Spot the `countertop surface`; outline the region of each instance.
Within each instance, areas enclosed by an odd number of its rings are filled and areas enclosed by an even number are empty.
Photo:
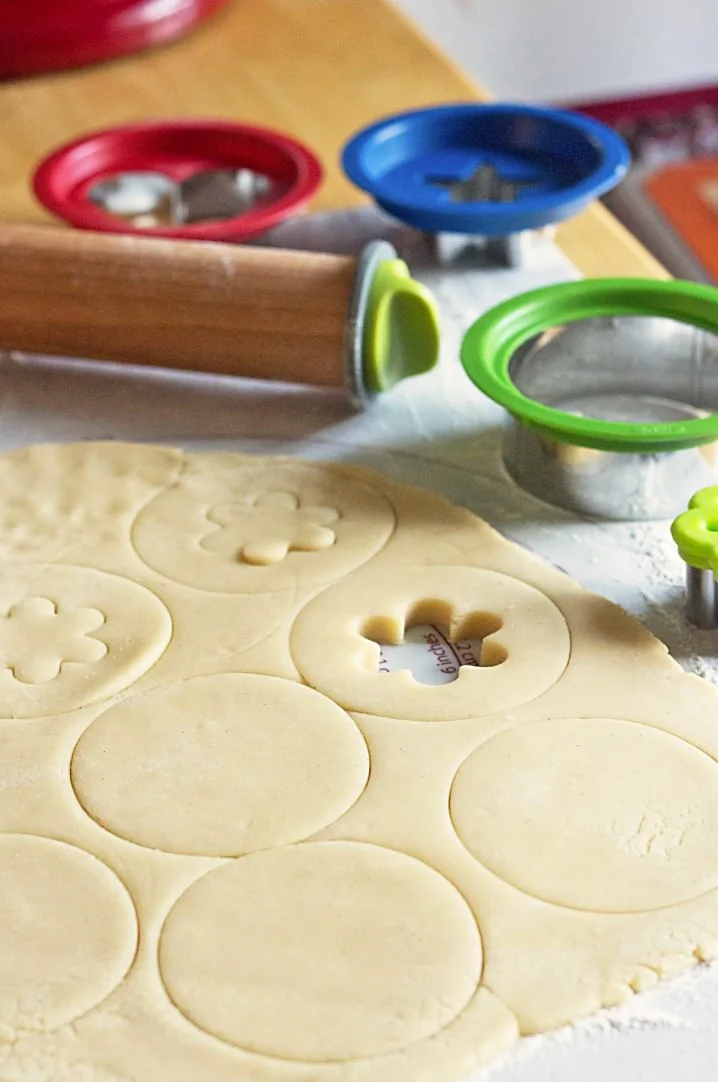
[[[0,164],[0,218],[29,221],[47,218],[30,191],[30,176],[41,159],[59,144],[84,132],[138,119],[177,116],[225,117],[265,124],[295,135],[318,153],[326,168],[326,181],[313,206],[317,211],[352,207],[367,200],[343,176],[338,164],[338,152],[346,139],[363,125],[392,112],[424,105],[486,97],[488,93],[461,72],[387,0],[233,0],[226,9],[184,40],[163,48],[88,69],[0,84],[1,145]],[[584,275],[666,275],[658,263],[598,204],[559,229],[558,245]]]

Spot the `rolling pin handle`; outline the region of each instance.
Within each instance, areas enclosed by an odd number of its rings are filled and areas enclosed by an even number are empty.
[[[380,392],[388,390],[403,379],[429,371],[437,363],[440,337],[438,313],[435,300],[429,290],[411,277],[407,265],[399,258],[393,246],[384,240],[368,244],[358,261],[354,286],[348,315],[345,350],[346,383],[350,398],[357,407],[364,407]]]
[[[154,366],[346,389],[359,405],[405,378],[432,368],[438,357],[439,330],[435,302],[426,287],[415,281],[391,245],[379,242],[369,245],[360,259],[328,254],[99,233],[0,223],[0,276],[4,289],[0,318],[0,344],[8,350]]]

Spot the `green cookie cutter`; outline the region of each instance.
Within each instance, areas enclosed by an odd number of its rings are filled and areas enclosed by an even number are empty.
[[[581,417],[538,402],[522,393],[511,378],[511,361],[520,346],[550,328],[597,317],[654,316],[670,318],[718,334],[718,289],[693,282],[606,278],[560,284],[525,293],[493,308],[471,326],[462,343],[461,358],[465,371],[477,387],[517,419],[545,437],[558,442],[613,452],[644,453],[675,451],[718,441],[718,414],[695,419],[656,423],[625,423]]]
[[[718,485],[705,488],[699,491],[691,498],[688,509],[675,519],[671,528],[672,537],[676,543],[681,557],[690,567],[718,572]]]

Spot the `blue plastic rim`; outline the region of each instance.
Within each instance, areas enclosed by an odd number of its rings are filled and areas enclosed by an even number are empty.
[[[618,184],[630,166],[630,151],[621,137],[600,122],[570,111],[518,104],[486,104],[474,103],[434,107],[393,115],[359,132],[346,144],[342,156],[343,169],[355,185],[371,194],[378,205],[390,214],[426,232],[455,232],[488,236],[503,236],[529,229],[536,229],[574,216],[589,203]],[[466,181],[483,165],[491,166],[502,179],[519,187],[512,202],[455,202],[448,186],[455,181]]]

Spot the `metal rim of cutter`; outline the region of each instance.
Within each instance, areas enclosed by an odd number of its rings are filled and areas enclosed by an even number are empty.
[[[87,193],[88,200],[106,212],[136,227],[144,227],[143,216],[152,220],[150,224],[176,226],[231,219],[248,212],[261,201],[269,202],[273,186],[270,176],[242,168],[236,169],[202,170],[191,174],[182,180],[175,180],[157,171],[139,171],[125,172],[105,178],[91,187]]]
[[[689,502],[688,510],[681,513],[672,523],[671,532],[681,558],[686,563],[686,579],[687,595],[686,614],[689,621],[700,628],[715,628],[718,624],[718,584],[715,577],[718,572],[718,486],[710,486],[695,493]]]
[[[699,419],[658,423],[633,423],[590,419],[547,406],[523,394],[512,378],[510,368],[515,352],[527,341],[552,328],[596,317],[643,316],[665,317],[718,335],[718,289],[693,282],[611,278],[586,280],[545,287],[518,296],[490,310],[470,327],[460,348],[463,367],[474,384],[518,420],[554,441],[602,450],[641,453],[681,450],[718,440],[718,413]]]

